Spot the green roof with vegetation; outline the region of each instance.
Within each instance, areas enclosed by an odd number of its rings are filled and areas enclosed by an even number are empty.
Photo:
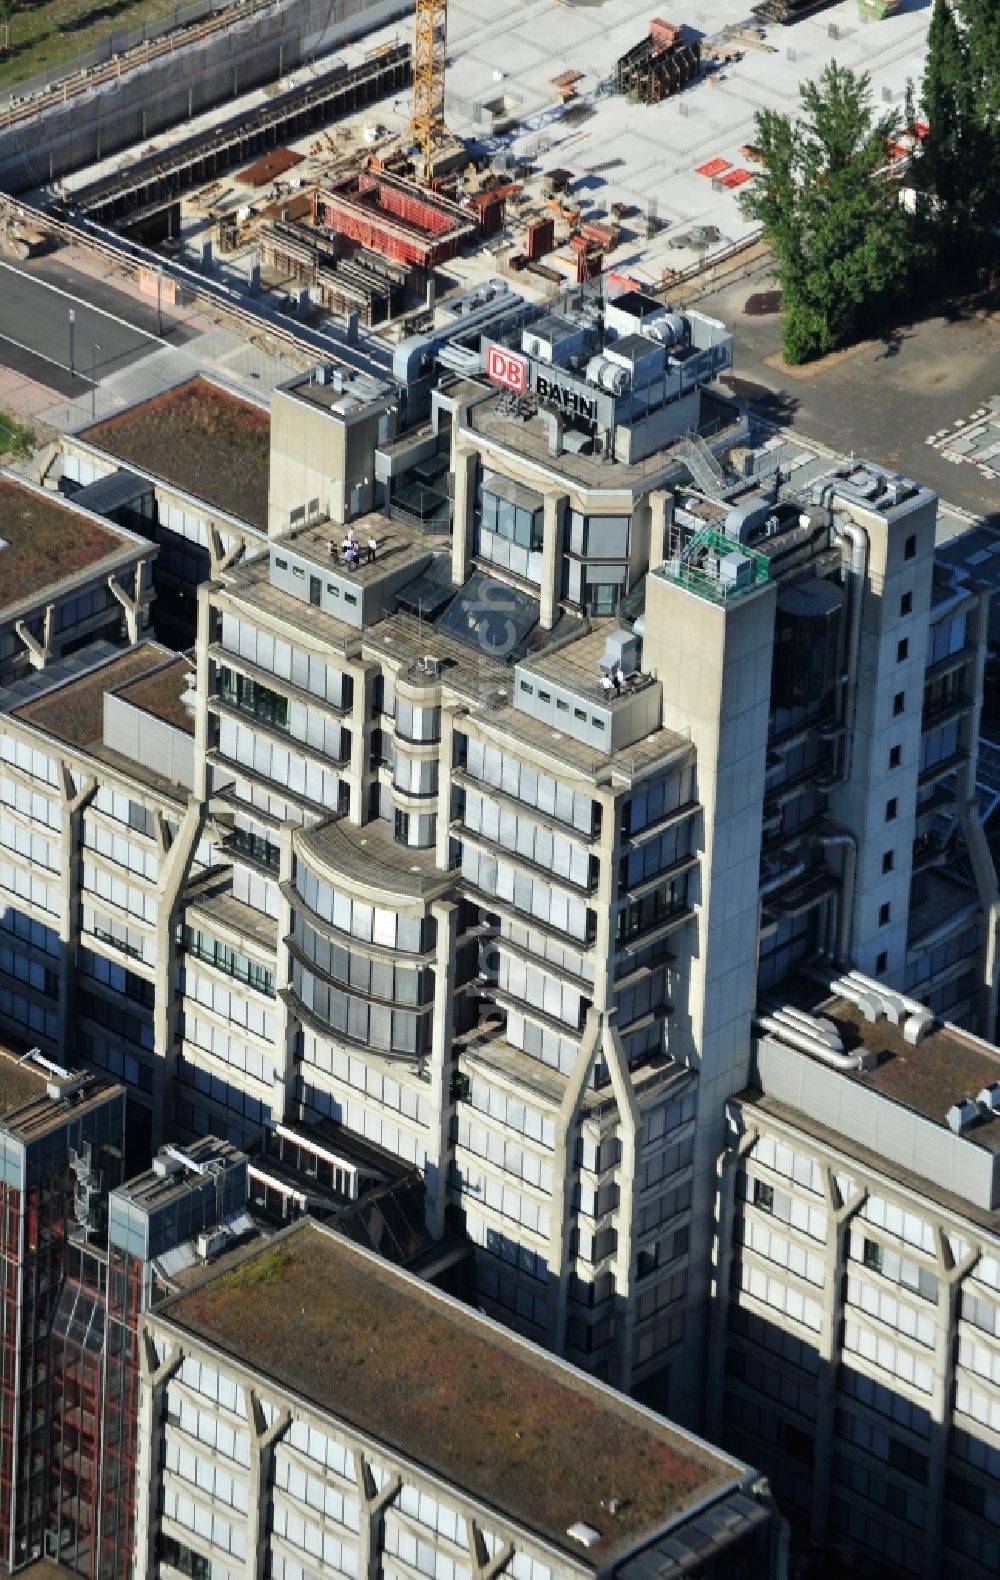
[[[84,430],[81,437],[130,466],[136,467],[227,513],[266,531],[267,519],[270,439],[270,412],[199,376],[127,409]]]
[[[474,1314],[312,1223],[307,1223],[162,1308],[162,1316],[398,1452],[557,1544],[585,1566],[603,1564],[615,1549],[652,1535],[689,1506],[733,1479],[734,1465],[656,1418],[488,1324]],[[601,1541],[588,1550],[567,1537],[567,1529],[580,1520],[600,1531]]]
[[[13,716],[34,725],[71,745],[87,747],[104,741],[104,697],[107,692],[136,679],[164,661],[163,651],[149,644],[143,644],[83,675],[51,690],[13,710]]]
[[[6,546],[0,547],[0,609],[13,607],[132,546],[115,528],[68,506],[62,497],[27,487],[10,477],[0,475],[0,540]]]

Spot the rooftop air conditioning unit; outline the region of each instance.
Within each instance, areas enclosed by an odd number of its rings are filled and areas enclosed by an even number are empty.
[[[1000,1112],[1000,1081],[983,1088],[977,1094],[976,1102],[979,1108],[987,1117]]]
[[[439,676],[442,668],[442,661],[437,657],[433,655],[425,655],[423,658],[423,666],[424,670],[428,675]]]
[[[212,1231],[204,1231],[197,1236],[196,1243],[196,1251],[199,1258],[206,1261],[219,1253],[224,1247],[227,1237],[224,1229],[217,1229]]]

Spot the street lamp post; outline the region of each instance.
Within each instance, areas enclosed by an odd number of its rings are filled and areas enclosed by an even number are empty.
[[[97,385],[96,376],[97,354],[102,348],[101,343],[95,341],[93,345],[92,368],[92,419],[96,418],[96,391]]]
[[[71,378],[75,375],[75,310],[71,307],[68,311],[69,327],[69,372]]]

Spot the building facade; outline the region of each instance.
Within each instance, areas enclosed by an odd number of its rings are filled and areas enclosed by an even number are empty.
[[[1000,1216],[1000,1135],[996,1116],[1000,1061],[997,1049],[935,1020],[920,1006],[855,973],[814,994],[815,1012],[789,1006],[759,1022],[751,1084],[727,1106],[727,1137],[719,1159],[719,1224],[711,1341],[710,1428],[737,1452],[753,1447],[802,1543],[818,1543],[861,1573],[951,1577],[995,1574],[1000,1560]]]
[[[147,1540],[136,1547],[136,1580],[158,1574],[209,1577],[272,1573],[291,1579],[321,1566],[348,1576],[511,1576],[524,1580],[614,1575],[679,1575],[697,1567],[718,1577],[784,1574],[783,1533],[766,1491],[752,1471],[317,1225],[301,1224],[220,1276],[202,1282],[145,1317],[138,1487]],[[247,1329],[239,1292],[255,1290],[256,1323]],[[324,1303],[311,1298],[318,1279],[329,1292]],[[289,1345],[285,1323],[293,1321],[299,1342]]]

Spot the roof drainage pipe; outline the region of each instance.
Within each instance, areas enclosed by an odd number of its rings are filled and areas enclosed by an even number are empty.
[[[835,958],[847,968],[850,963],[850,954],[853,926],[853,912],[858,850],[858,843],[855,835],[847,831],[836,831],[819,835],[816,842],[825,848],[843,848],[844,858],[838,901],[838,920]]]
[[[862,1068],[862,1058],[860,1054],[839,1052],[831,1048],[821,1037],[788,1024],[773,1016],[767,1015],[755,1018],[758,1029],[772,1036],[778,1041],[799,1051],[804,1052],[833,1068],[840,1071],[858,1070]]]
[[[808,867],[804,860],[799,860],[773,877],[760,884],[759,889],[759,896],[763,897],[805,873]]]

